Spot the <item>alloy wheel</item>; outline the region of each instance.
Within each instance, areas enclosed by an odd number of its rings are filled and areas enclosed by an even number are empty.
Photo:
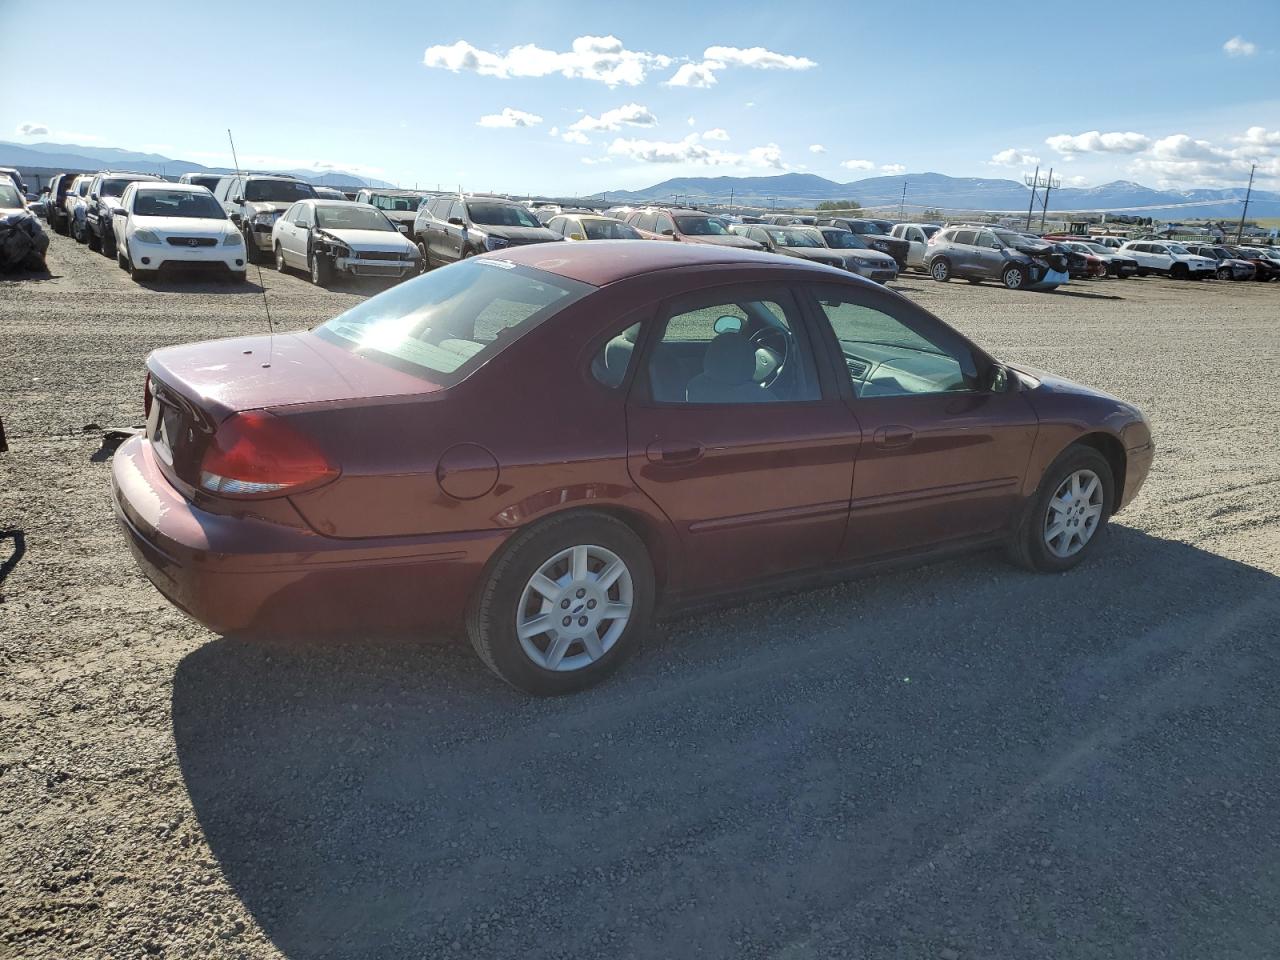
[[[624,561],[612,551],[598,545],[577,545],[556,553],[538,568],[524,588],[516,612],[516,635],[525,654],[534,664],[547,670],[565,672],[583,669],[603,657],[621,637],[632,615],[634,600],[634,586],[631,573]]]
[[[1103,516],[1104,505],[1104,489],[1100,479],[1092,470],[1082,469],[1073,472],[1064,479],[1050,500],[1044,520],[1043,534],[1045,543],[1050,553],[1059,558],[1071,557],[1084,548],[1094,535]]]

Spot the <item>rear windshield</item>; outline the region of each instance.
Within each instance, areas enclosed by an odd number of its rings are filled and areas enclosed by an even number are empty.
[[[133,213],[138,216],[170,217],[200,219],[213,219],[226,220],[226,215],[221,206],[210,193],[172,190],[140,190],[134,198]]]
[[[315,197],[315,192],[311,184],[302,181],[282,180],[248,180],[245,185],[244,199],[247,201],[292,202],[302,199]]]
[[[374,194],[369,201],[380,210],[407,212],[417,211],[421,198],[414,196],[405,196]]]
[[[325,339],[367,357],[447,386],[457,382],[506,348],[526,332],[591,291],[591,286],[498,259],[476,258],[430,272],[369,299],[324,324],[315,331]]]
[[[614,220],[586,220],[581,221],[586,237],[591,240],[618,239],[642,239],[639,233],[631,226]]]
[[[382,213],[367,206],[344,203],[340,205],[316,205],[317,225],[324,228],[384,231],[395,231],[395,228]]]
[[[0,208],[21,208],[23,205],[22,199],[16,187],[8,179],[0,180]]]
[[[517,204],[487,203],[468,202],[467,209],[472,223],[484,225],[538,228],[544,226],[525,208]]]
[[[103,180],[99,193],[101,196],[112,197],[117,197],[121,196],[125,188],[132,182],[137,182],[137,178],[111,178]]]

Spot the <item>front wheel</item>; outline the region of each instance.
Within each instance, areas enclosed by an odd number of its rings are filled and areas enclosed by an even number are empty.
[[[1220,267],[1216,273],[1216,278],[1219,280],[1232,280],[1232,270],[1228,267]]]
[[[264,259],[261,251],[258,247],[251,228],[242,230],[242,234],[245,247],[247,263],[257,265],[262,263]]]
[[[109,258],[117,258],[117,246],[113,229],[104,229],[101,240],[101,251],[103,255]]]
[[[1003,285],[1008,289],[1014,290],[1021,289],[1025,286],[1027,278],[1027,271],[1022,265],[1012,265],[1005,268],[1001,276]]]
[[[940,282],[946,282],[950,280],[952,275],[950,263],[944,258],[938,258],[933,261],[929,268],[929,272],[933,280]]]
[[[326,287],[333,281],[333,268],[332,263],[328,258],[324,257],[313,251],[309,257],[310,274],[312,282],[317,286]]]
[[[90,250],[97,252],[101,250],[101,239],[94,231],[92,225],[86,221],[85,228],[87,236],[87,244]]]
[[[1036,493],[1027,506],[1010,543],[1009,557],[1019,565],[1042,572],[1058,572],[1066,570],[1081,562],[1094,546],[1115,508],[1114,475],[1106,458],[1095,448],[1074,444],[1062,453],[1046,471]]]
[[[1177,280],[1184,280],[1189,279],[1189,270],[1185,263],[1174,263],[1170,270],[1170,277]]]
[[[283,253],[281,244],[275,243],[275,267],[278,272],[283,273],[287,273],[287,265]]]
[[[468,610],[467,636],[482,661],[504,681],[531,694],[552,695],[571,692],[598,683],[636,649],[648,628],[653,611],[655,591],[652,565],[643,541],[623,522],[602,513],[584,512],[550,518],[517,535],[492,564]]]
[[[431,267],[428,254],[428,249],[426,243],[421,241],[417,243],[417,248],[419,252],[419,273],[426,273]]]

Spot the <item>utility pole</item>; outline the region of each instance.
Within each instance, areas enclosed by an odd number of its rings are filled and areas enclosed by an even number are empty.
[[[1035,172],[1030,180],[1024,176],[1024,181],[1031,189],[1031,196],[1029,204],[1026,222],[1026,228],[1029,232],[1031,225],[1032,214],[1037,196],[1037,189],[1039,185],[1039,168],[1037,164]]]
[[[907,189],[907,180],[904,178],[901,201],[900,202],[900,220],[904,218],[905,204],[905,200]]]
[[[1242,240],[1243,229],[1251,196],[1251,189],[1256,169],[1256,164],[1252,164],[1251,171],[1246,196],[1237,232],[1236,243],[1240,244]]]
[[[1055,183],[1053,176],[1053,168],[1051,168],[1045,186],[1045,190],[1043,198],[1041,225],[1041,231],[1044,232],[1050,191],[1054,188],[1060,186],[1060,181]]]
[[[733,216],[735,208],[734,205],[734,189],[731,185],[730,190],[730,215]]]

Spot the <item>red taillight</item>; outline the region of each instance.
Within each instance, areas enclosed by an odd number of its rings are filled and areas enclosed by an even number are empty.
[[[219,427],[205,454],[201,465],[200,486],[205,490],[222,496],[255,498],[285,495],[322,484],[337,476],[338,469],[311,440],[299,433],[280,418],[264,412],[247,412],[234,415]]]
[[[144,419],[149,420],[153,402],[153,393],[151,377],[148,371],[144,389]]]

